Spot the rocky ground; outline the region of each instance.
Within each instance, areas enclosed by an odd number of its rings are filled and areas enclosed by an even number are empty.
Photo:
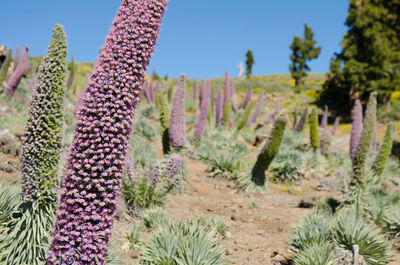
[[[186,220],[197,215],[202,215],[208,217],[214,217],[218,216],[223,218],[228,227],[228,235],[219,241],[225,251],[228,264],[262,265],[267,264],[277,265],[282,264],[291,264],[289,260],[294,255],[288,251],[288,241],[293,225],[306,215],[310,211],[309,207],[320,198],[333,196],[337,195],[334,189],[328,187],[321,189],[321,181],[316,182],[308,181],[298,186],[290,186],[270,183],[266,194],[257,193],[249,194],[237,191],[230,180],[207,177],[205,165],[195,160],[188,159],[187,164],[188,175],[183,194],[169,195],[168,202],[165,207],[170,216],[182,220]],[[0,132],[0,179],[16,185],[20,184],[20,175],[19,171],[20,165],[18,148],[20,139],[5,132]],[[127,265],[140,260],[137,252],[130,250],[127,235],[128,230],[133,218],[124,212],[124,208],[120,207],[116,220],[116,225],[114,231],[114,240],[121,254],[122,259]],[[161,152],[158,139],[153,142],[153,147],[161,158]],[[390,265],[400,264],[400,252],[396,250],[396,255]]]

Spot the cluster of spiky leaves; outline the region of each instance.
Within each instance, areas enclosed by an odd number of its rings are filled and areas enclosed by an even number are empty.
[[[181,75],[175,90],[172,103],[171,116],[169,130],[169,137],[171,146],[178,149],[183,147],[185,143],[186,132],[185,121],[185,104],[186,84],[185,75]]]
[[[358,212],[355,207],[343,208],[334,213],[332,206],[326,201],[322,203],[303,220],[297,225],[290,241],[292,252],[296,253],[295,264],[336,264],[336,260],[332,253],[333,249],[353,252],[356,247],[358,249],[358,253],[367,264],[378,265],[383,265],[389,263],[392,252],[391,244],[384,236],[379,234],[376,227],[368,222],[362,213]],[[315,252],[318,248],[321,251]],[[307,260],[313,263],[306,263]]]
[[[25,202],[31,202],[39,200],[55,202],[57,198],[58,186],[58,173],[61,151],[63,135],[65,84],[65,75],[67,67],[67,48],[66,37],[64,29],[61,25],[56,25],[53,30],[51,42],[46,55],[39,71],[31,98],[27,121],[25,125],[25,132],[22,147],[22,184]]]
[[[374,175],[379,176],[382,174],[390,155],[392,150],[394,134],[394,129],[392,124],[390,123],[387,128],[386,133],[378,154],[376,158],[372,167],[372,169],[374,173]]]
[[[87,98],[81,109],[81,113],[77,120],[73,144],[69,155],[67,173],[63,180],[60,203],[55,226],[54,238],[48,260],[48,264],[104,264],[107,253],[107,247],[111,233],[118,195],[122,180],[126,153],[129,143],[135,107],[139,97],[144,78],[158,35],[160,25],[168,0],[123,0],[87,86]]]
[[[140,264],[145,265],[160,265],[164,264],[177,265],[195,264],[198,265],[220,265],[224,264],[224,255],[216,241],[216,228],[204,225],[199,221],[192,221],[189,223],[184,223],[171,220],[164,213],[159,210],[151,209],[151,214],[153,217],[149,219],[149,213],[146,213],[145,219],[152,222],[148,224],[155,228],[154,234],[148,243],[139,245],[139,249],[142,255],[142,260]]]
[[[0,86],[6,78],[8,73],[9,69],[12,59],[12,48],[9,48],[7,54],[6,58],[2,65],[0,69]]]
[[[318,123],[318,116],[316,110],[317,109],[313,109],[311,114],[310,125],[310,143],[312,147],[314,150],[315,152],[320,146],[320,141]]]
[[[21,54],[21,56],[17,67],[13,73],[8,81],[7,86],[5,90],[6,94],[11,97],[13,96],[21,80],[24,75],[25,71],[28,66],[28,53],[29,49],[28,44],[25,49]]]
[[[373,138],[375,128],[376,120],[376,104],[377,106],[376,97],[377,95],[374,91],[370,96],[365,115],[362,132],[359,140],[353,161],[353,173],[352,184],[355,185],[359,184],[363,185],[365,182],[365,163]]]
[[[261,150],[258,156],[255,164],[252,169],[251,176],[251,180],[256,186],[264,187],[265,183],[265,172],[279,151],[283,136],[286,126],[288,119],[287,115],[283,114],[283,115],[279,116],[275,122],[272,130],[268,138],[262,145]]]

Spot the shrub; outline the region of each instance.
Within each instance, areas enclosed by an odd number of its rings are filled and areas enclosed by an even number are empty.
[[[271,165],[271,171],[273,174],[273,180],[277,182],[286,182],[290,183],[294,182],[299,179],[302,174],[301,170],[303,162],[299,154],[295,153],[286,153],[282,154],[278,154]]]
[[[150,208],[145,210],[142,215],[143,223],[147,229],[151,230],[157,228],[159,228],[169,223],[169,220],[167,214],[165,213],[163,208],[156,206],[154,206]]]
[[[140,116],[139,116],[134,126],[135,130],[135,131],[138,135],[142,136],[148,140],[150,141],[154,139],[156,136],[156,132],[153,127],[148,123],[144,117]]]
[[[159,29],[168,0],[143,1],[135,0],[123,0],[87,86],[87,99],[82,106],[76,124],[73,143],[69,156],[67,173],[63,180],[60,203],[57,213],[57,218],[51,250],[48,256],[48,263],[56,265],[66,263],[104,264],[107,256],[107,246],[111,235],[118,196],[123,177],[123,171],[136,105],[138,101],[147,68],[159,33]],[[136,42],[141,45],[131,45]],[[147,32],[139,35],[138,32]]]

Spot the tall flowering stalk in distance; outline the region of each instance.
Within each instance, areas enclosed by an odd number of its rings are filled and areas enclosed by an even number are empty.
[[[197,96],[197,80],[195,77],[193,85],[192,100],[195,101]]]
[[[0,86],[6,78],[8,73],[9,68],[12,60],[12,48],[9,48],[7,54],[6,58],[2,65],[0,69]]]
[[[257,119],[261,111],[262,105],[263,104],[264,92],[262,92],[259,97],[259,99],[255,110],[252,115],[250,119],[248,120],[247,125],[251,125],[250,124],[255,122]]]
[[[167,0],[123,0],[87,86],[87,101],[83,104],[80,115],[76,123],[73,144],[69,153],[67,173],[63,180],[60,202],[51,250],[48,256],[47,264],[97,264],[104,265],[107,253],[107,247],[111,234],[116,207],[123,176],[124,164],[134,117],[136,103],[138,102],[146,71],[155,46],[164,12],[167,4]]]
[[[16,44],[15,57],[14,56],[13,67],[13,72],[15,71],[18,65],[18,64],[20,57],[19,48],[19,44]]]
[[[64,29],[61,25],[56,25],[53,30],[52,39],[45,58],[40,68],[31,98],[27,121],[25,127],[25,132],[22,147],[22,177],[23,197],[26,202],[32,202],[38,200],[48,200],[55,202],[57,198],[58,182],[58,171],[63,135],[63,131],[65,87],[65,82],[67,66],[67,48],[66,37]]]
[[[252,87],[251,83],[249,83],[247,92],[243,103],[242,108],[245,109],[247,108],[247,106],[251,100],[252,94]]]
[[[222,103],[223,105],[222,98],[222,93],[221,88],[219,85],[217,89],[217,94],[215,107],[216,119],[216,124],[217,126],[221,124],[222,114]]]
[[[333,125],[330,132],[332,136],[335,134],[340,122],[340,117],[336,117]]]
[[[231,80],[230,96],[232,111],[235,113],[237,113],[238,110],[235,104],[234,100],[234,96],[236,91],[236,87],[234,85],[233,81]]]
[[[296,107],[293,113],[293,121],[292,128],[294,129],[296,126],[298,119],[298,110]]]
[[[307,121],[308,115],[308,110],[306,107],[303,111],[302,116],[301,116],[299,121],[296,126],[295,129],[296,132],[300,132],[303,131],[304,126]]]
[[[156,96],[156,102],[158,102],[158,109],[161,128],[161,136],[163,149],[163,153],[166,154],[170,152],[170,143],[169,134],[170,116],[170,112],[167,100],[164,94],[159,92]]]
[[[11,97],[13,96],[28,66],[28,54],[29,48],[27,44],[25,49],[21,54],[20,58],[19,63],[15,71],[11,76],[9,80],[5,91],[8,96]]]
[[[366,111],[363,125],[363,129],[360,137],[358,143],[357,147],[353,161],[353,177],[352,182],[353,186],[356,185],[361,185],[363,188],[365,181],[365,163],[373,137],[376,121],[376,104],[377,106],[376,97],[377,96],[376,92],[372,92],[370,96]]]
[[[321,121],[320,128],[322,129],[326,129],[326,128],[328,124],[328,107],[329,106],[325,105],[324,110]]]
[[[224,125],[227,130],[230,126],[231,108],[231,101],[232,100],[228,99],[225,106],[224,115]]]
[[[278,152],[283,138],[284,132],[288,119],[287,115],[285,114],[279,116],[275,122],[270,134],[266,141],[262,145],[261,150],[258,156],[255,164],[252,169],[251,176],[251,183],[249,183],[245,186],[246,190],[250,186],[255,185],[259,187],[264,188],[265,182],[265,171],[266,171]]]
[[[272,121],[270,120],[275,121],[279,111],[280,107],[280,98],[278,94],[276,101],[276,104],[273,110],[266,115],[264,119],[263,119],[261,123],[257,124],[257,125],[255,128],[255,130],[257,130],[261,128],[265,125],[269,124]]]
[[[186,131],[185,124],[185,102],[186,86],[186,82],[185,75],[182,74],[179,79],[176,88],[173,98],[171,113],[170,123],[169,130],[169,135],[171,146],[177,149],[184,147]]]
[[[315,153],[317,151],[320,146],[320,141],[318,123],[318,116],[316,110],[317,109],[313,109],[311,114],[310,127],[310,143]]]
[[[230,87],[230,80],[228,71],[226,71],[225,76],[224,90],[223,105],[224,115],[225,117],[225,112],[227,100],[231,98]]]
[[[392,150],[394,134],[394,130],[393,126],[390,122],[387,128],[383,142],[381,146],[378,154],[375,159],[372,169],[375,176],[380,176],[383,172]]]
[[[199,96],[199,106],[201,109],[202,95],[203,91],[205,86],[204,79],[201,83],[200,87]]]
[[[359,100],[356,100],[355,103],[352,114],[352,126],[350,140],[350,157],[353,162],[355,160],[354,159],[359,140],[360,139],[363,127],[363,117],[362,108],[361,104]]]
[[[210,94],[210,88],[209,83],[202,91],[203,99],[201,103],[199,116],[196,123],[195,128],[195,136],[198,140],[202,137],[206,123],[210,107],[209,108]]]
[[[247,106],[243,113],[239,118],[238,122],[237,123],[236,130],[239,131],[245,127],[248,120],[250,116],[254,106],[253,102],[250,102]]]

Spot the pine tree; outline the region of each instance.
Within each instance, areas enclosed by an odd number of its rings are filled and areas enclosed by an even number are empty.
[[[355,100],[359,99],[363,102],[367,101],[371,91],[377,91],[378,95],[378,100],[382,102],[388,102],[393,91],[398,90],[398,85],[400,82],[400,59],[399,55],[400,51],[400,25],[399,21],[400,17],[400,1],[370,0],[351,0],[347,17],[346,24],[349,28],[348,32],[344,36],[342,44],[342,51],[332,58],[330,67],[331,73],[328,74],[328,78],[323,87],[323,91],[320,97],[319,104],[321,105],[327,104],[334,111],[336,115],[348,116],[352,105]]]
[[[252,73],[252,69],[255,62],[254,61],[254,57],[252,52],[253,51],[249,49],[246,54],[246,76],[249,77],[250,77]]]
[[[291,45],[290,46],[292,53],[290,56],[292,63],[289,68],[293,79],[295,80],[295,88],[298,93],[301,86],[304,82],[303,80],[307,74],[306,72],[311,70],[307,62],[318,57],[321,51],[321,47],[315,47],[316,42],[313,38],[314,34],[311,28],[305,24],[304,36],[304,40],[297,36],[295,36]]]

